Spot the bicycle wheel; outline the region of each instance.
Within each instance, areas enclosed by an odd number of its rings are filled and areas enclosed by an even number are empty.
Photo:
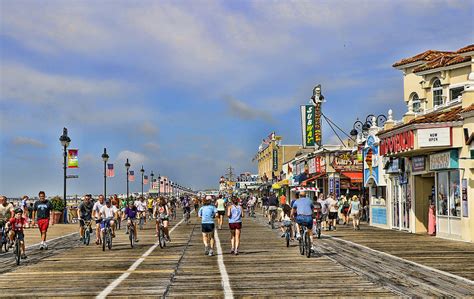
[[[161,248],[165,247],[163,246],[164,240],[164,234],[162,229],[160,226],[158,234],[158,240],[160,248]]]
[[[140,230],[143,230],[143,226],[144,220],[143,216],[141,217],[140,218],[140,223],[139,221]]]
[[[299,246],[300,254],[302,255],[306,254],[305,253],[304,238],[302,234],[301,233],[301,232],[299,233],[301,234],[299,241]]]
[[[21,256],[20,241],[17,239],[15,242],[15,253],[14,251],[16,263],[18,265],[20,264]]]
[[[305,238],[305,250],[307,258],[310,258],[311,256],[311,239],[306,233]]]
[[[90,241],[90,232],[88,228],[86,228],[84,232],[84,240],[83,240],[85,245],[89,245]]]
[[[112,248],[112,233],[110,228],[108,229],[107,238],[107,246],[110,251]]]
[[[135,247],[134,246],[135,237],[134,234],[135,234],[134,232],[134,228],[130,227],[129,232],[129,237],[131,248]]]
[[[285,232],[286,242],[286,246],[289,247],[290,243],[290,232],[287,228],[286,234]]]
[[[102,250],[105,251],[106,243],[106,238],[107,236],[105,228],[102,233]]]

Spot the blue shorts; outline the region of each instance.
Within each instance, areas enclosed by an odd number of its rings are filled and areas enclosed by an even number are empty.
[[[313,225],[313,220],[312,216],[303,215],[299,215],[296,217],[296,221],[299,225],[303,225],[307,227],[308,229],[312,229]]]
[[[101,229],[105,229],[106,227],[110,227],[110,221],[113,219],[103,219],[100,223],[100,227]]]

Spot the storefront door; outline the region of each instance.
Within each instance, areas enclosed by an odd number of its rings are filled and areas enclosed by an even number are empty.
[[[461,232],[461,202],[460,179],[459,170],[453,170],[451,171],[440,171],[436,173],[436,191],[437,215],[437,235],[450,238],[460,238]]]
[[[410,226],[410,221],[409,217],[410,213],[410,201],[408,197],[410,192],[408,184],[401,184],[399,176],[391,178],[392,192],[392,202],[391,206],[392,212],[392,228],[402,230],[409,230]]]

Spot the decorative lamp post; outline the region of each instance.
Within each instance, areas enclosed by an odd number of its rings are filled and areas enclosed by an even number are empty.
[[[109,158],[109,154],[108,156],[106,148],[104,148],[104,152],[101,156],[104,162],[104,195],[106,199],[107,197],[106,190],[106,164]]]
[[[63,167],[64,171],[64,194],[63,192],[64,198],[64,206],[65,204],[64,211],[64,222],[66,225],[67,221],[67,208],[66,193],[66,189],[67,169],[67,148],[72,140],[68,137],[68,132],[67,128],[63,128],[63,133],[60,137],[59,139],[64,149],[63,155],[64,157]]]
[[[127,190],[127,202],[129,199],[129,169],[131,165],[130,164],[128,158],[127,159],[125,164],[126,170],[126,174]]]
[[[143,199],[143,192],[144,194],[143,187],[144,173],[145,171],[143,167],[143,164],[142,167],[140,171],[141,173],[141,196]]]
[[[154,174],[152,170],[150,174],[151,180],[151,189],[155,189],[153,188],[154,184],[154,180],[153,182]]]

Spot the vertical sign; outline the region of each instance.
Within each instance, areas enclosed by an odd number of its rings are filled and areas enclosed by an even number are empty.
[[[468,203],[467,184],[467,179],[462,179],[462,203],[463,213],[463,217],[467,217],[469,216],[468,211]]]
[[[70,149],[68,150],[67,159],[67,167],[70,168],[78,168],[78,149]]]
[[[335,192],[336,196],[335,199],[337,200],[340,196],[341,195],[340,188],[340,177],[338,176],[336,177],[335,178]]]
[[[321,102],[317,102],[314,107],[315,107],[314,114],[314,135],[315,143],[319,146],[323,145],[322,144],[321,122]]]
[[[303,105],[302,107],[301,105],[301,110],[303,141],[303,146],[304,148],[309,147],[311,147],[315,145],[315,106],[311,105]]]
[[[273,149],[273,171],[277,171],[278,169],[278,151],[277,149]]]
[[[335,176],[331,175],[329,177],[329,193],[334,193],[334,177]]]

